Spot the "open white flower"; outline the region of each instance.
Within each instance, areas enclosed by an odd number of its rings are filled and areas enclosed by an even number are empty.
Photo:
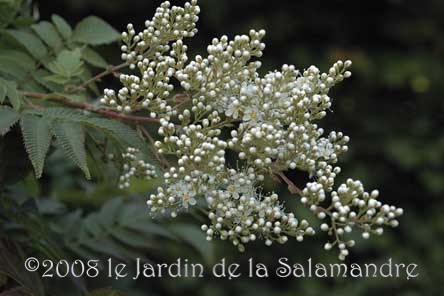
[[[197,202],[195,198],[196,194],[196,192],[193,188],[192,184],[187,183],[183,181],[180,182],[176,184],[174,184],[170,187],[169,188],[170,193],[177,199],[182,201],[182,205],[185,209],[189,207],[189,205],[194,206]]]

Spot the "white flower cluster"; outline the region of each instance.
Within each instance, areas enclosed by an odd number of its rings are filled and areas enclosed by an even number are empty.
[[[335,190],[335,179],[341,170],[336,164],[340,155],[348,150],[349,137],[340,132],[327,133],[316,122],[324,117],[333,104],[328,92],[335,84],[351,76],[351,61],[337,61],[325,74],[313,65],[300,72],[292,65],[283,65],[279,71],[274,71],[262,76],[257,71],[262,64],[256,59],[261,57],[265,46],[262,40],[266,32],[251,30],[248,35],[235,36],[232,41],[226,36],[215,38],[207,48],[208,55],[203,57],[199,55],[189,62],[182,38],[193,36],[196,32],[195,24],[199,10],[195,0],[181,8],[171,7],[167,1],[158,8],[152,21],[146,21],[146,29],[136,34],[131,24],[123,35],[122,57],[134,70],[137,66],[141,76],[121,74],[120,79],[125,86],[117,92],[106,90],[102,102],[123,112],[145,109],[161,123],[158,132],[160,139],[154,143],[156,152],[178,160],[163,173],[164,183],[147,201],[153,215],[168,213],[174,218],[179,211],[197,207],[208,217],[210,222],[201,226],[208,239],[218,238],[231,241],[242,252],[248,243],[262,238],[268,246],[274,242],[285,243],[291,236],[302,242],[304,235],[314,235],[315,231],[306,220],[298,221],[294,214],[285,210],[277,194],[263,192],[259,186],[266,176],[278,177],[287,183],[292,192],[301,195],[301,201],[320,219],[326,221],[320,227],[335,239],[324,247],[329,249],[337,245],[340,251],[339,259],[344,259],[354,242],[344,237],[355,228],[361,229],[364,238],[368,238],[370,233],[381,234],[383,225],[396,226],[403,210],[377,202],[378,191],[365,192],[361,183],[350,179]],[[311,180],[302,191],[295,184],[285,176],[284,172],[295,169],[307,172]],[[174,79],[183,88],[185,100],[179,103],[171,99]],[[239,157],[234,166],[226,156],[228,149]]]
[[[332,191],[328,207],[325,208],[318,205],[323,204],[326,198],[325,185],[317,182],[309,182],[306,187],[302,192],[301,202],[309,206],[311,211],[320,219],[329,218],[329,222],[322,223],[320,227],[322,231],[326,231],[330,235],[334,237],[333,242],[329,242],[324,245],[325,250],[330,250],[333,246],[337,245],[340,250],[339,259],[344,260],[349,253],[347,247],[351,247],[355,245],[355,240],[347,240],[344,238],[352,232],[354,228],[359,228],[362,232],[362,238],[368,239],[371,233],[378,235],[384,234],[382,226],[398,227],[399,222],[395,219],[403,214],[403,209],[384,204],[377,200],[379,194],[378,190],[373,190],[371,193],[365,192],[362,182],[348,179],[345,184],[341,184],[336,191]]]
[[[173,85],[170,80],[175,71],[183,67],[188,58],[186,54],[187,46],[183,44],[182,38],[193,37],[197,31],[195,27],[200,9],[195,0],[185,4],[184,8],[175,6],[171,7],[167,0],[157,9],[153,19],[145,22],[145,29],[137,35],[132,24],[128,24],[127,31],[122,33],[123,44],[121,48],[122,52],[122,59],[129,64],[130,69],[138,69],[141,75],[132,75],[120,74],[120,80],[123,86],[118,92],[106,88],[100,103],[113,107],[118,111],[127,113],[141,109],[149,109],[153,118],[159,114],[171,116],[176,114],[167,101],[173,89]],[[175,42],[170,45],[171,40]]]
[[[119,185],[118,185],[120,189],[128,188],[130,185],[130,181],[132,177],[141,178],[148,180],[157,177],[156,170],[154,166],[148,163],[141,159],[138,159],[138,155],[141,152],[137,149],[132,147],[128,147],[126,152],[122,153],[123,167],[122,173],[119,179]]]

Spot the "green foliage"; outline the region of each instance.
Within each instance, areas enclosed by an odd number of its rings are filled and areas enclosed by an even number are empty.
[[[20,10],[22,1],[20,0],[2,0],[4,1],[0,1],[0,28],[3,28],[13,21]]]
[[[52,23],[46,21],[42,21],[42,22],[32,25],[31,27],[33,30],[40,38],[42,40],[51,48],[56,52],[63,46],[63,42],[55,27]]]
[[[51,17],[52,21],[60,34],[63,38],[63,39],[68,40],[71,38],[72,34],[72,29],[70,25],[66,22],[66,20],[59,16],[55,14],[54,13]]]
[[[49,123],[43,118],[39,116],[32,114],[24,114],[21,118],[21,127],[24,143],[30,159],[34,167],[35,174],[37,178],[41,177],[43,170],[45,158],[49,148],[51,141],[51,134],[49,128]]]
[[[33,34],[28,32],[15,29],[11,29],[6,31],[10,36],[23,46],[35,59],[41,60],[45,58],[48,53],[47,49],[43,43],[38,37]]]
[[[105,203],[101,209],[85,215],[79,210],[68,212],[65,205],[55,200],[47,199],[41,199],[37,205],[29,199],[25,203],[17,204],[11,195],[15,190],[11,186],[9,196],[3,196],[0,209],[0,230],[14,240],[8,241],[0,241],[0,274],[5,274],[20,284],[22,288],[33,291],[34,295],[45,295],[39,273],[31,273],[24,270],[23,263],[26,257],[24,249],[32,249],[34,254],[43,256],[55,262],[62,259],[72,262],[77,259],[87,261],[93,259],[101,259],[100,268],[104,268],[103,264],[110,257],[128,263],[138,258],[145,261],[156,261],[161,255],[164,250],[170,246],[179,244],[189,252],[198,247],[184,239],[184,235],[177,235],[167,227],[156,224],[146,214],[144,208],[139,205],[139,200],[135,199],[123,200],[119,198],[114,198]],[[76,289],[85,290],[84,283]],[[110,290],[105,289],[101,292],[115,293]],[[95,295],[101,290],[94,290],[91,295]],[[200,244],[205,239],[201,236]]]
[[[82,127],[79,123],[63,121],[51,121],[51,129],[57,140],[57,144],[61,146],[66,153],[69,158],[84,172],[86,178],[91,179],[90,173],[88,169],[86,157],[85,144],[85,135],[84,131]]]
[[[0,136],[2,136],[6,134],[15,123],[19,120],[20,116],[17,112],[10,108],[6,107],[0,107]]]
[[[82,67],[83,64],[81,60],[82,53],[80,48],[76,48],[75,50],[63,50],[57,55],[56,59],[48,64],[48,69],[56,75],[45,77],[49,80],[59,84],[65,84],[70,81],[73,77],[80,76],[83,70]]]
[[[9,103],[12,105],[15,110],[19,110],[21,106],[22,100],[22,94],[18,92],[16,83],[12,81],[8,81],[3,79],[0,76],[0,103],[3,103],[5,98],[9,98]]]
[[[29,1],[0,1],[0,120],[0,295],[64,295],[68,283],[71,295],[84,295],[89,289],[87,279],[79,280],[72,278],[61,283],[55,280],[50,283],[41,280],[41,273],[32,273],[22,269],[26,257],[32,256],[53,261],[102,258],[103,262],[111,256],[121,261],[130,262],[137,257],[152,261],[162,256],[162,249],[179,244],[183,247],[199,250],[166,227],[154,223],[145,212],[143,200],[135,198],[127,199],[109,197],[127,194],[115,187],[121,163],[120,155],[131,145],[150,155],[145,141],[132,126],[126,124],[117,119],[109,119],[90,111],[76,110],[76,104],[86,104],[85,109],[94,111],[98,92],[95,79],[91,79],[96,68],[108,69],[109,65],[105,59],[93,46],[115,42],[121,34],[97,17],[88,17],[73,28],[61,17],[53,14],[50,21],[40,21],[31,17],[33,9]],[[88,295],[120,295],[112,289],[96,289]],[[45,163],[50,162],[64,154],[61,162],[46,169]],[[62,202],[64,196],[75,196],[69,203],[69,207]],[[112,162],[107,159],[110,154],[115,155]],[[104,184],[96,184],[99,175]],[[79,198],[79,192],[85,196],[82,202]],[[36,180],[43,177],[43,181]]]
[[[15,292],[23,292],[19,295],[28,295],[43,296],[45,295],[44,291],[45,291],[42,281],[39,275],[26,270],[23,264],[26,260],[26,256],[20,245],[11,240],[3,239],[0,242],[0,274],[9,277],[22,285],[23,289],[15,290]],[[11,294],[7,291],[1,294],[8,295],[16,295],[11,290]]]
[[[100,211],[92,213],[83,218],[79,212],[74,212],[69,214],[60,225],[60,229],[61,233],[67,232],[64,238],[65,245],[73,252],[77,255],[85,259],[96,258],[100,255],[106,255],[126,261],[137,258],[142,258],[142,260],[148,260],[145,250],[155,250],[160,251],[162,248],[162,243],[155,237],[173,241],[177,239],[175,235],[166,229],[162,228],[153,222],[146,214],[145,210],[141,207],[134,203],[124,203],[120,198],[115,198],[104,204]],[[143,227],[138,228],[137,225],[143,225]]]
[[[101,68],[106,68],[108,65],[104,58],[99,54],[95,51],[89,47],[85,47],[82,52],[82,58],[88,63],[94,66]]]
[[[120,34],[113,28],[108,24],[99,18],[94,16],[90,16],[78,23],[74,30],[72,38],[76,41],[87,44],[96,45],[105,44],[110,43],[116,41],[120,38]]]

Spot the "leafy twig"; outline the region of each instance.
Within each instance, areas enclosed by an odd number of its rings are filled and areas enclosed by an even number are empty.
[[[86,81],[80,85],[76,87],[76,90],[83,90],[90,84],[94,82],[98,81],[103,77],[107,75],[115,72],[129,65],[128,61],[120,64],[115,66],[109,65],[106,70],[100,73]]]
[[[110,117],[127,121],[136,122],[154,123],[158,123],[159,119],[155,118],[145,117],[130,115],[122,114],[109,109],[99,108],[93,105],[85,103],[74,102],[67,99],[61,95],[55,94],[49,94],[34,92],[23,92],[23,96],[39,99],[45,99],[53,101],[64,105],[68,107],[73,108],[85,110],[99,114],[104,115],[102,116]]]

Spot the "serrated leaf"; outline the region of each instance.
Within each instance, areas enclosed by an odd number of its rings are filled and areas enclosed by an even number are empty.
[[[55,75],[49,75],[44,77],[45,80],[49,82],[55,83],[60,85],[64,85],[70,81],[70,78],[69,78],[62,76],[54,74]]]
[[[96,128],[107,134],[118,142],[126,146],[130,146],[141,149],[143,151],[147,151],[147,146],[145,142],[139,137],[135,131],[128,126],[118,121],[104,118],[96,117],[85,118],[82,122],[86,125]]]
[[[28,92],[32,92],[45,93],[47,92],[46,88],[42,87],[41,84],[34,80],[29,78],[27,79],[21,83],[21,90]]]
[[[0,79],[0,83],[1,83],[5,86],[6,90],[6,96],[9,100],[9,101],[15,110],[19,110],[21,106],[23,95],[19,92],[18,92],[16,83],[12,81],[8,81],[1,78]]]
[[[70,100],[70,101],[77,102],[86,102],[88,100],[88,96],[87,95],[83,93],[79,94],[72,94],[60,93],[60,95]]]
[[[0,107],[0,136],[2,136],[6,134],[15,123],[19,120],[20,116],[21,115],[12,109],[7,107]]]
[[[56,60],[48,64],[48,69],[54,73],[62,77],[70,78],[74,76],[80,75],[82,71],[82,67],[83,63],[81,60],[81,49],[77,48],[73,50],[64,50],[60,52],[57,56]]]
[[[51,122],[51,129],[53,133],[57,140],[57,144],[61,146],[66,154],[84,173],[86,178],[89,179],[91,178],[89,170],[87,164],[85,146],[85,135],[84,131],[82,127],[79,123],[57,120]]]
[[[45,77],[51,76],[49,75],[52,73],[44,69],[38,69],[38,70],[32,73],[32,78],[41,85],[53,92],[59,92],[63,90],[63,86],[57,84],[45,79]]]
[[[59,15],[53,14],[51,17],[51,19],[61,36],[66,40],[70,38],[72,35],[72,29],[70,25],[61,17]]]
[[[11,50],[3,49],[1,50],[0,51],[0,58],[4,58],[9,60],[15,63],[21,68],[27,71],[31,71],[35,69],[35,65],[36,63],[34,59],[27,54],[21,51],[17,50]]]
[[[146,155],[151,155],[147,145],[131,127],[119,121],[83,114],[83,113],[73,109],[56,107],[51,108],[47,108],[45,112],[45,116],[56,119],[65,119],[79,122],[86,127],[94,128],[99,131],[112,140],[119,144],[120,148],[125,149],[130,146],[140,149],[140,151]],[[153,164],[157,164],[157,162],[153,156],[149,161]]]
[[[105,68],[109,65],[108,64],[104,58],[99,54],[95,51],[89,47],[87,47],[83,49],[82,56],[85,61],[94,66],[101,68]]]
[[[59,107],[50,107],[45,109],[44,116],[52,119],[69,120],[79,122],[87,117],[87,116],[80,111],[75,109]]]
[[[38,23],[31,26],[31,27],[38,36],[49,46],[53,49],[57,51],[63,46],[63,42],[56,29],[52,23],[46,21],[42,21]]]
[[[6,97],[7,89],[6,85],[3,83],[1,79],[0,80],[0,104],[4,104],[3,103]]]
[[[40,39],[38,38],[33,34],[28,32],[10,29],[6,31],[18,42],[23,45],[30,54],[37,59],[43,59],[47,54],[48,53],[46,48]]]
[[[30,114],[25,114],[21,117],[20,124],[21,124],[22,136],[24,140],[26,150],[28,154],[35,171],[35,175],[38,179],[41,177],[44,165],[46,155],[50,146],[51,138],[48,121],[45,119],[36,115]]]
[[[107,23],[101,19],[95,16],[89,16],[78,23],[78,24],[74,30],[72,37],[72,40],[87,44],[96,45],[111,43],[118,40],[120,38],[120,34],[112,27]]]
[[[23,68],[19,67],[17,63],[9,58],[8,57],[0,56],[0,73],[1,73],[15,80],[24,80],[26,77],[27,73]]]

